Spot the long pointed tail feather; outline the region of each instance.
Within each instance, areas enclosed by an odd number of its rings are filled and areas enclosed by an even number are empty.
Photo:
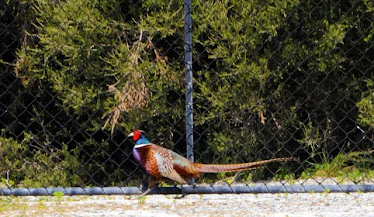
[[[274,162],[292,161],[296,160],[294,158],[290,157],[288,158],[277,158],[266,160],[255,162],[244,163],[236,164],[204,164],[194,163],[194,165],[196,169],[199,173],[212,173],[227,172],[231,172],[249,170],[254,169],[262,165]]]

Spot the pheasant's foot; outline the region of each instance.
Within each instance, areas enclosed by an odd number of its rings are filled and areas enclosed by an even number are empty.
[[[182,184],[181,185],[181,195],[179,196],[175,196],[174,199],[180,199],[184,198],[187,194],[186,194]]]
[[[154,177],[150,176],[149,175],[148,188],[148,189],[140,195],[143,196],[144,196],[151,192],[154,188],[158,186],[158,182],[157,181]]]
[[[187,194],[183,194],[179,196],[175,196],[174,199],[183,199],[186,195]]]
[[[146,191],[141,194],[141,196],[144,196],[151,192],[153,189],[154,188],[148,188]]]

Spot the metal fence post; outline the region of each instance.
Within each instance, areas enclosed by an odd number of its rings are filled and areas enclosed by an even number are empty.
[[[191,0],[184,0],[184,19],[185,23],[184,27],[185,45],[184,44],[185,52],[185,57],[186,79],[186,129],[187,151],[187,157],[190,161],[194,161],[193,146],[193,99],[192,94],[193,90],[192,77],[193,79],[192,70],[192,30],[191,7]]]

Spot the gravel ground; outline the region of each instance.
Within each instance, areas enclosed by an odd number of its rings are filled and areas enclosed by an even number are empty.
[[[68,196],[58,197],[54,196],[50,197],[46,196],[36,197],[0,197],[0,215],[3,216],[163,216],[161,217],[170,216],[340,216],[374,216],[374,193],[305,193],[301,194],[231,194],[187,195],[183,198],[179,199],[174,195],[152,195],[144,197],[136,196]]]

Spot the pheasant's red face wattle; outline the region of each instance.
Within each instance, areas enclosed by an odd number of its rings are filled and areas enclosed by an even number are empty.
[[[133,140],[136,141],[140,138],[141,134],[142,133],[138,130],[134,130],[133,135]]]

